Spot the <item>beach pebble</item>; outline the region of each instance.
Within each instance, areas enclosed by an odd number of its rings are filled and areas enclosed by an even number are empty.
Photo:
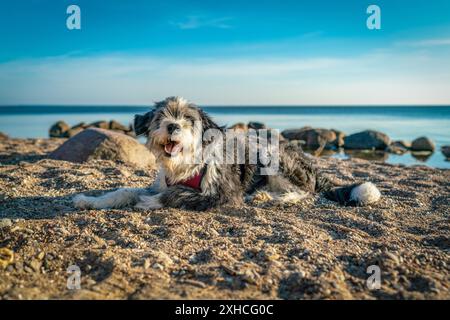
[[[26,264],[31,270],[35,272],[39,272],[42,265],[42,262],[36,259],[34,259],[27,263]],[[30,270],[27,271],[30,272]]]
[[[154,263],[152,267],[154,268],[152,269],[160,270],[164,270],[164,266],[158,263]]]
[[[143,265],[144,269],[148,269],[150,267],[151,263],[149,259],[145,259]]]
[[[435,150],[435,146],[434,142],[430,139],[426,137],[419,137],[412,142],[411,149],[413,151],[427,151],[432,152]]]

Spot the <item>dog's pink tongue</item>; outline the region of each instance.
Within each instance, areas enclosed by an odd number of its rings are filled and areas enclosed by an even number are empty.
[[[181,149],[181,147],[180,143],[170,142],[164,146],[165,152],[173,155],[177,154]]]
[[[173,143],[169,143],[165,145],[164,148],[166,152],[170,154],[174,148],[175,144]]]

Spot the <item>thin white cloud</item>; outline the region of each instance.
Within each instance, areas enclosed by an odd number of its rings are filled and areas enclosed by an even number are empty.
[[[213,18],[205,16],[200,16],[193,15],[185,17],[183,20],[172,21],[169,23],[180,29],[195,29],[208,27],[213,28],[227,29],[233,27],[230,23],[232,19],[231,17],[225,17]]]
[[[450,38],[436,38],[432,39],[423,39],[411,41],[398,42],[397,45],[401,46],[418,47],[428,47],[445,46],[449,46],[450,44]]]
[[[82,58],[70,56],[16,61],[0,64],[0,104],[149,104],[170,95],[180,95],[202,104],[305,104],[309,105],[332,104],[450,104],[450,62],[444,57],[431,56],[426,53],[405,53],[379,52],[373,54],[342,58],[327,57],[309,58],[265,58],[243,59],[220,58],[208,59],[183,59],[125,55],[108,55]]]

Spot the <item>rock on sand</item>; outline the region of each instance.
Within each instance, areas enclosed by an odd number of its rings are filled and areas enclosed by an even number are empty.
[[[84,130],[68,140],[48,156],[52,159],[69,161],[72,162],[81,163],[93,159],[99,159],[119,161],[141,167],[155,167],[155,159],[152,153],[143,145],[136,140],[124,134],[98,128],[90,128]]]

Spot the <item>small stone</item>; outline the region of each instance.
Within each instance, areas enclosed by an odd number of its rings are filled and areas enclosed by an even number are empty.
[[[148,269],[150,267],[150,263],[151,264],[149,259],[145,259],[144,262],[143,267],[145,268],[143,269]]]
[[[28,267],[30,267],[33,271],[38,272],[39,272],[42,265],[41,261],[35,259],[31,261],[32,262],[27,263]]]
[[[211,228],[209,231],[209,233],[211,236],[215,236],[216,237],[220,235],[215,229]]]
[[[45,258],[45,253],[46,252],[42,251],[38,254],[37,259],[39,260],[43,260],[44,256]]]
[[[158,263],[154,263],[152,267],[153,269],[160,270],[164,270],[164,266],[162,266],[162,265]]]
[[[195,264],[198,262],[196,254],[194,254],[190,256],[188,260],[190,262],[188,263]]]

